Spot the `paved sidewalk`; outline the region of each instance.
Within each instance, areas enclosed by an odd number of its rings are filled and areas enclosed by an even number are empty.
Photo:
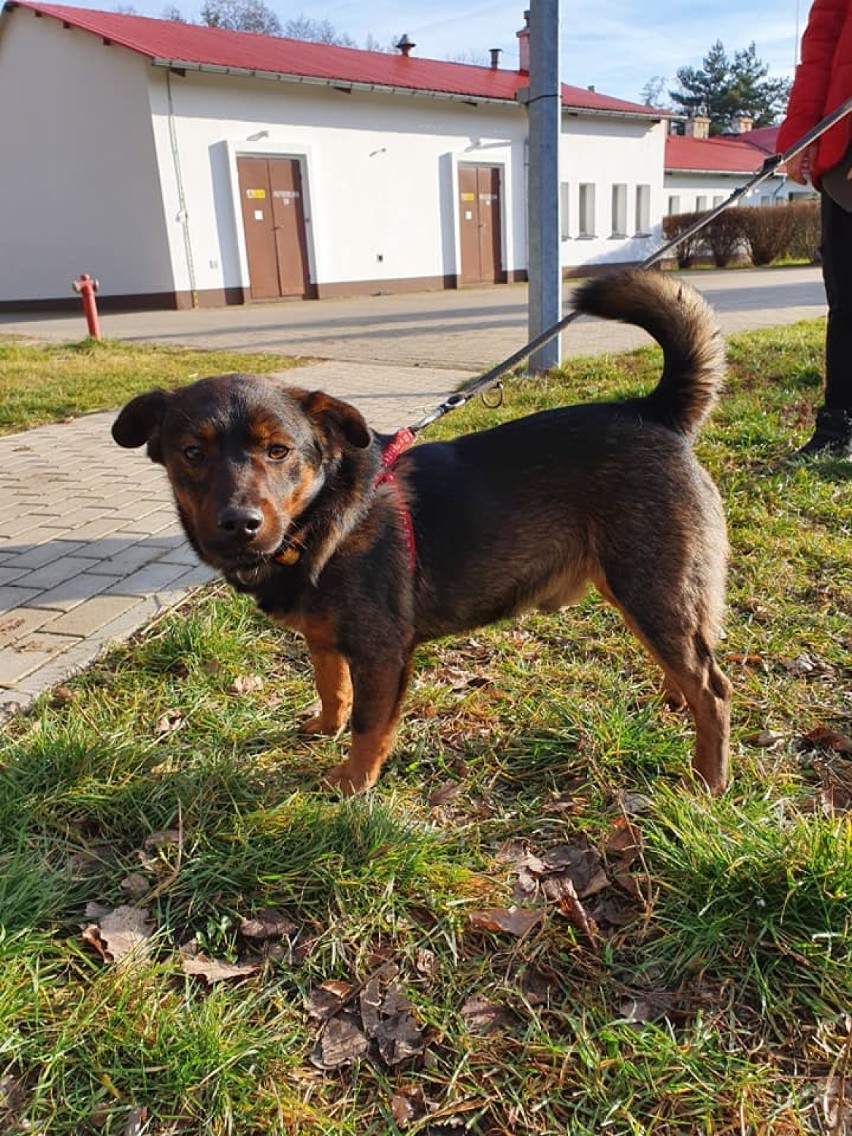
[[[109,435],[114,414],[110,411],[0,439],[0,715],[28,705],[38,695],[87,665],[110,643],[126,637],[213,574],[197,562],[177,522],[165,474],[140,451],[121,450]],[[286,382],[325,389],[356,404],[375,428],[391,429],[414,421],[463,381],[515,351],[526,339],[526,287],[503,288],[297,304],[260,305],[211,311],[106,314],[102,318],[103,334],[120,339],[263,351],[336,359],[285,373]],[[691,277],[716,307],[725,334],[814,317],[826,311],[822,282],[816,268],[759,272],[699,273]],[[562,356],[622,351],[650,341],[641,331],[622,325],[581,319],[562,336]],[[32,318],[0,316],[0,332],[44,340],[79,340],[84,333],[80,316]]]

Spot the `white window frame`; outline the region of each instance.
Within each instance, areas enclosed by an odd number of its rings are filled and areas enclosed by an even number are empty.
[[[611,197],[611,238],[625,238],[627,234],[627,183],[613,183]]]
[[[669,195],[668,200],[668,215],[675,215],[681,213],[680,202],[680,194],[675,194],[673,195]]]
[[[572,213],[571,209],[570,196],[571,187],[569,182],[562,182],[560,185],[560,218],[561,240],[566,241],[571,238],[570,223]]]
[[[595,183],[579,183],[578,237],[582,239],[590,239],[596,237],[595,190]]]
[[[652,231],[651,218],[651,185],[646,183],[641,183],[636,185],[635,196],[635,230],[637,236],[650,236]]]

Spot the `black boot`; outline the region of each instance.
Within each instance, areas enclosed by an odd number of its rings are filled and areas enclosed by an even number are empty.
[[[794,458],[852,458],[852,411],[841,408],[822,407],[817,411],[815,431],[810,440],[793,455]]]

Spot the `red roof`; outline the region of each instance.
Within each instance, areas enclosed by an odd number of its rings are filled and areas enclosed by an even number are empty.
[[[774,153],[774,149],[765,150],[761,145],[754,145],[742,138],[720,137],[701,139],[683,136],[670,135],[666,137],[665,158],[665,171],[693,171],[721,173],[754,173],[761,168],[767,153]]]
[[[445,94],[452,96],[515,102],[516,90],[529,84],[527,73],[432,60],[409,55],[375,52],[123,14],[21,0],[9,0],[5,9],[26,8],[91,33],[149,58],[190,67],[210,67],[262,74]],[[662,117],[666,112],[562,84],[562,105],[577,109],[609,113]]]

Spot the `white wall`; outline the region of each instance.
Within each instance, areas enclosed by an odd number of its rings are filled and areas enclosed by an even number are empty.
[[[20,8],[0,16],[0,153],[3,162],[0,180],[0,301],[69,297],[72,279],[87,271],[100,280],[102,295],[153,292],[172,288],[141,59],[119,47],[103,45],[99,38]]]
[[[663,214],[669,213],[669,197],[679,196],[679,207],[676,212],[693,212],[698,208],[697,199],[700,195],[708,199],[708,207],[712,207],[717,198],[727,200],[734,191],[748,181],[752,174],[697,174],[666,172]],[[765,181],[748,191],[735,204],[739,206],[759,206],[769,204],[785,204],[792,195],[797,199],[814,195],[808,188],[799,186],[780,175],[773,175]]]
[[[568,198],[568,218],[562,220],[562,262],[565,267],[643,260],[661,244],[661,218],[665,209],[663,193],[663,161],[666,123],[617,118],[564,116],[562,132],[561,182],[569,188],[563,191],[563,201]],[[627,240],[613,237],[612,188],[614,184],[627,184]],[[580,235],[580,188],[581,183],[595,183],[595,228],[592,237]],[[635,208],[636,185],[650,185],[650,235],[637,235]]]
[[[312,278],[321,284],[444,277],[459,272],[456,218],[458,162],[481,162],[502,167],[504,268],[524,268],[523,179],[525,116],[516,108],[480,107],[423,98],[341,92],[324,87],[191,73],[182,79],[152,67],[149,82],[158,160],[162,174],[172,260],[178,289],[190,288],[190,271],[180,211],[170,128],[167,86],[171,87],[172,120],[188,213],[188,231],[196,289],[249,286],[235,163],[239,155],[296,156],[302,160]]]

